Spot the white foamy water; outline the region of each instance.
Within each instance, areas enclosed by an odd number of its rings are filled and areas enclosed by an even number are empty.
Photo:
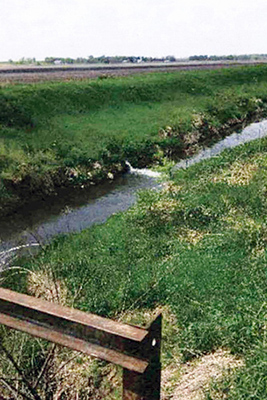
[[[146,168],[140,169],[133,168],[129,162],[127,161],[126,160],[126,164],[129,168],[129,173],[132,174],[137,175],[141,175],[153,178],[157,178],[161,177],[162,174],[159,172],[153,171],[149,169]]]
[[[172,171],[174,171],[182,168],[185,169],[192,165],[200,162],[203,160],[208,159],[215,156],[219,154],[224,150],[229,148],[233,148],[239,145],[267,136],[267,120],[258,123],[254,123],[245,128],[241,133],[234,133],[217,143],[213,147],[209,148],[203,150],[195,156],[189,159],[183,160],[178,163],[173,167]]]

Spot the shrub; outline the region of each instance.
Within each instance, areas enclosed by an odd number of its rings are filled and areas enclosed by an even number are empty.
[[[22,127],[33,126],[34,124],[29,112],[21,105],[18,99],[9,95],[5,95],[2,93],[0,93],[0,124],[7,127]]]

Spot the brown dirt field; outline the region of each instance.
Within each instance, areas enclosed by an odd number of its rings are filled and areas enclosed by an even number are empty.
[[[126,66],[91,67],[25,67],[11,66],[3,68],[0,68],[0,86],[6,86],[7,84],[22,83],[32,83],[48,81],[64,81],[75,80],[94,79],[100,77],[125,76],[135,74],[158,72],[168,72],[180,70],[215,69],[231,67],[243,65],[255,65],[260,63],[207,63],[205,64],[180,64],[158,65]]]

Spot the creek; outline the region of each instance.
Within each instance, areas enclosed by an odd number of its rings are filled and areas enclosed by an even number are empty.
[[[261,138],[265,137],[267,134],[267,120],[263,120],[265,121],[254,123],[243,129],[241,133],[234,133],[228,136],[224,139],[218,142],[214,146],[201,150],[197,155],[187,159],[181,161],[174,166],[172,170],[173,171],[183,168],[184,169],[190,166],[220,154],[223,150],[235,147],[242,144]]]
[[[29,203],[17,210],[16,213],[1,219],[0,230],[0,268],[7,266],[19,255],[27,253],[31,254],[35,253],[38,247],[47,243],[55,236],[74,232],[78,232],[94,224],[105,222],[111,215],[120,211],[124,211],[134,204],[138,190],[156,188],[160,188],[160,184],[156,181],[160,174],[146,169],[135,169],[129,166],[129,172],[118,178],[114,181],[108,182],[92,187],[81,189],[63,189],[58,192],[56,196],[52,196],[43,200]]]
[[[161,185],[158,180],[161,174],[147,169],[134,169],[129,165],[129,172],[120,177],[115,181],[84,189],[61,189],[57,195],[44,200],[28,203],[11,216],[2,218],[0,228],[0,268],[7,267],[21,254],[34,254],[40,245],[46,244],[57,235],[80,231],[94,224],[105,222],[111,215],[120,211],[125,211],[135,203],[138,190],[145,189],[160,189]],[[174,166],[172,172],[182,168],[186,168],[196,163],[217,155],[227,148],[231,148],[267,135],[267,120],[258,123],[254,123],[245,128],[241,133],[235,133],[220,141],[210,148],[205,149],[195,156],[189,159],[183,160]]]

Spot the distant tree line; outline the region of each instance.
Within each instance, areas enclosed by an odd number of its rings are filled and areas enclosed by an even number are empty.
[[[8,63],[14,64],[12,63],[23,65],[35,64],[35,65],[40,63],[36,60],[36,58],[35,57],[31,58],[27,58],[23,57],[18,61],[14,62],[14,61],[10,59],[9,58]]]
[[[174,56],[170,56],[158,58],[153,57],[135,56],[107,56],[103,55],[98,57],[90,56],[86,58],[80,57],[75,59],[73,58],[50,57],[46,57],[44,61],[48,64],[97,64],[101,63],[104,64],[129,63],[152,62],[172,62],[177,60]]]
[[[189,57],[189,61],[244,61],[249,60],[253,61],[254,60],[267,59],[267,54],[246,54],[242,55],[230,55],[222,56],[210,55],[212,56],[204,55],[197,55],[191,56]]]
[[[175,58],[175,56],[171,55],[164,57],[157,57],[135,56],[107,56],[103,55],[98,57],[91,55],[85,58],[83,57],[74,58],[66,57],[68,58],[56,57],[46,57],[44,61],[37,61],[36,58],[22,58],[18,61],[9,60],[8,63],[13,63],[25,65],[29,65],[33,64],[35,65],[50,64],[56,65],[65,64],[69,65],[74,64],[108,64],[131,63],[171,62],[180,61],[204,61],[250,61],[267,59],[267,54],[246,54],[242,55],[228,55],[224,56],[210,55],[194,55],[187,58]]]

